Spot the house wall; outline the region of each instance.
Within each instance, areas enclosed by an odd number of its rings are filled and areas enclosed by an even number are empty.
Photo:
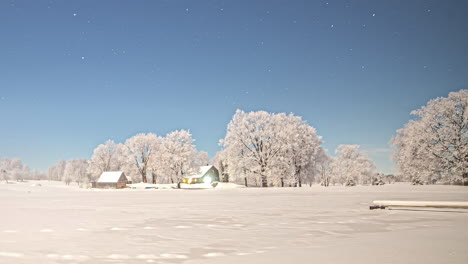
[[[212,177],[213,182],[218,181],[218,183],[220,179],[219,176],[219,171],[214,167],[208,171],[206,175],[202,177],[202,181],[203,183],[203,179],[208,176],[208,177]]]
[[[125,188],[126,186],[126,182],[120,181],[121,182],[113,183],[109,183],[97,182],[96,185],[97,188]]]
[[[97,182],[96,185],[97,188],[116,188],[117,184],[115,183],[109,183]]]
[[[217,168],[213,167],[212,169],[213,171],[213,175],[214,179],[212,180],[216,181],[220,181],[219,172]]]
[[[126,181],[124,182],[118,182],[117,184],[117,188],[125,188],[127,183]]]

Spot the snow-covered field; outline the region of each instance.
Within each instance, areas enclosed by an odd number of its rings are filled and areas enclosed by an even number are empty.
[[[255,263],[468,263],[468,210],[449,211],[423,210],[368,210],[372,200],[415,200],[468,201],[468,188],[457,186],[413,186],[402,184],[380,186],[336,187],[325,188],[318,186],[298,188],[241,188],[194,190],[130,190],[87,190],[54,182],[40,181],[41,186],[32,186],[39,182],[0,184],[0,263]]]

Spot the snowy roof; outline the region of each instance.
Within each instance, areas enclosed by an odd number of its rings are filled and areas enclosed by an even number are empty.
[[[186,177],[193,178],[200,178],[204,176],[210,169],[214,167],[213,165],[208,165],[210,166],[201,166],[200,169],[200,173],[193,175],[188,176]]]
[[[97,182],[106,183],[114,183],[118,182],[120,178],[124,173],[121,171],[106,171],[108,172],[103,172]]]

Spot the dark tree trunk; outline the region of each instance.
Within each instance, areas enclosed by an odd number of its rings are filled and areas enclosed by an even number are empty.
[[[244,177],[245,187],[248,187],[247,177]]]
[[[265,164],[262,164],[261,167],[260,175],[261,177],[261,187],[268,187],[267,176],[263,173],[265,173],[265,166],[266,168]]]
[[[156,178],[155,174],[152,173],[152,183],[155,184],[156,184]]]
[[[301,187],[301,182],[300,177],[301,167],[299,166],[297,166],[296,162],[294,163],[296,168],[295,171],[296,180],[294,188],[295,187]]]
[[[266,176],[262,175],[261,178],[261,186],[264,187],[268,187],[267,178]]]
[[[284,181],[282,177],[281,180],[281,187],[284,187]]]
[[[302,183],[300,178],[298,182],[299,186],[297,187],[302,187]]]

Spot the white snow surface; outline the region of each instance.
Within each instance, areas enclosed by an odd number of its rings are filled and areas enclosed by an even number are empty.
[[[435,185],[429,186],[414,186],[407,184],[396,184],[380,186],[328,187],[317,186],[297,188],[218,188],[204,190],[192,190],[170,189],[164,191],[132,189],[100,191],[79,188],[75,185],[64,187],[63,183],[40,181],[41,188],[31,187],[31,182],[11,184],[0,183],[0,205],[2,209],[0,220],[0,263],[157,263],[357,263],[468,263],[468,231],[465,226],[468,221],[468,210],[405,209],[385,210],[368,210],[374,200],[451,201],[468,201],[468,187]]]
[[[127,188],[136,189],[144,189],[148,188],[161,189],[173,189],[177,188],[177,185],[175,184],[159,184],[143,183],[139,182],[141,183],[127,184]],[[148,189],[151,190],[153,189]]]

